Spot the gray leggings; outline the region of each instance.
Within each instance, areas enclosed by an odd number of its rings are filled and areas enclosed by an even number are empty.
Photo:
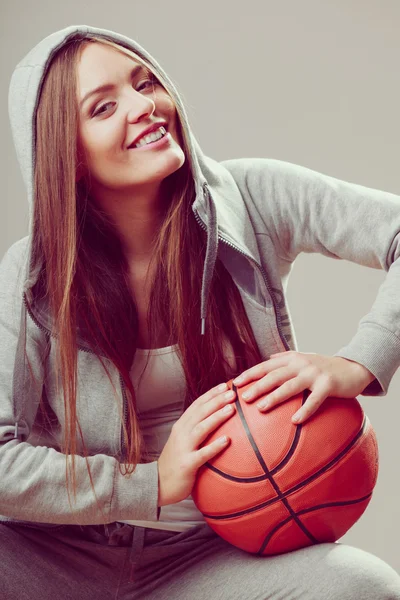
[[[270,557],[254,555],[241,550],[224,541],[205,523],[183,532],[136,528],[128,524],[115,523],[92,526],[65,525],[49,528],[0,523],[0,598],[11,600],[250,600],[400,600],[400,577],[392,567],[376,556],[360,549],[339,543],[325,543]],[[133,529],[139,530],[142,545],[138,556],[134,556]],[[136,566],[132,571],[132,565],[138,557]]]

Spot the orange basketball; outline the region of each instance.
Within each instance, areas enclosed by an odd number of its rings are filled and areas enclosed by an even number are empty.
[[[237,388],[230,379],[228,386],[236,391],[236,412],[204,441],[206,445],[225,433],[231,438],[229,445],[199,469],[192,493],[193,500],[211,528],[226,541],[246,551],[260,555],[273,555],[324,542],[333,542],[345,534],[361,516],[370,502],[377,478],[379,465],[377,439],[370,422],[356,398],[328,397],[316,412],[303,423],[296,425],[290,419],[312,392],[306,390],[264,413],[260,412],[254,401],[246,404],[240,396],[252,383]]]

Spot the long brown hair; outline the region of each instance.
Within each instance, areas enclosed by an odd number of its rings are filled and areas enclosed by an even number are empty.
[[[85,445],[76,410],[77,380],[77,326],[85,336],[108,376],[117,399],[117,394],[103,357],[116,367],[123,382],[127,400],[127,423],[125,423],[119,403],[126,453],[118,456],[120,473],[129,476],[140,462],[146,462],[146,454],[136,410],[135,391],[130,378],[130,371],[137,347],[138,329],[137,309],[128,284],[128,265],[118,232],[111,219],[90,198],[90,178],[76,179],[80,153],[77,142],[79,122],[76,76],[78,60],[85,45],[89,43],[106,43],[136,60],[145,63],[150,73],[154,73],[145,59],[124,46],[94,35],[76,33],[53,56],[41,89],[35,124],[34,202],[32,240],[32,265],[43,264],[34,292],[42,294],[48,301],[57,334],[56,372],[61,375],[66,426],[62,450],[66,455],[66,482],[68,491],[68,455],[72,458],[72,486],[76,500],[75,454],[82,454],[77,445],[76,430],[78,426],[92,488],[97,501]],[[227,381],[242,371],[262,361],[240,294],[229,273],[220,260],[216,261],[209,298],[205,336],[200,334],[200,298],[206,246],[206,233],[195,220],[191,207],[196,195],[186,135],[181,124],[182,116],[178,106],[177,129],[186,159],[183,166],[163,181],[165,196],[165,217],[156,238],[151,267],[155,266],[147,315],[150,339],[154,339],[161,323],[167,328],[170,344],[176,344],[186,379],[187,389],[184,405],[185,409],[198,397],[222,381]],[[236,363],[233,367],[227,362],[225,339],[229,341]]]

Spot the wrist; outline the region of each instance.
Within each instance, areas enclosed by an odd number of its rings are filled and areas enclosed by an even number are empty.
[[[370,383],[376,379],[375,375],[374,375],[363,365],[362,364],[352,360],[344,358],[344,360],[350,362],[358,368],[356,369],[358,369],[363,382],[365,383],[364,388],[368,386]]]

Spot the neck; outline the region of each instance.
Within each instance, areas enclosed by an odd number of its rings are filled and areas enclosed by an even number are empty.
[[[126,193],[102,189],[101,193],[95,192],[94,196],[98,205],[110,216],[117,228],[128,262],[144,262],[150,259],[156,237],[165,216],[165,200],[161,192],[161,185],[155,190],[153,189],[151,193],[143,191]]]

